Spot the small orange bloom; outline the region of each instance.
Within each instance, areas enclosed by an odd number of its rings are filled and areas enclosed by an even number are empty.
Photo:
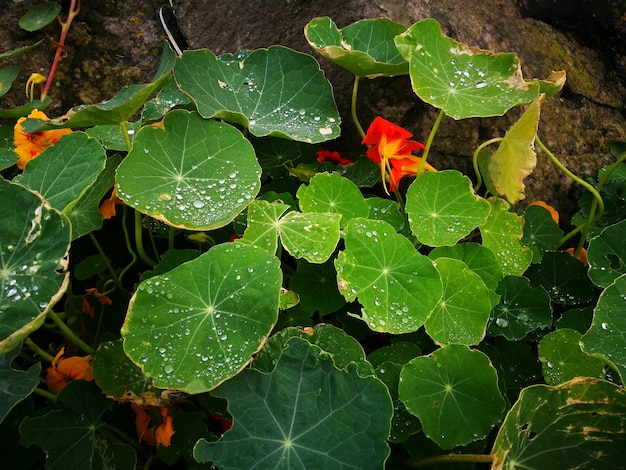
[[[88,314],[92,319],[95,318],[95,307],[88,302],[85,295],[82,298],[81,312]]]
[[[23,117],[19,118],[14,128],[14,143],[15,147],[14,151],[19,155],[19,159],[16,164],[19,169],[23,170],[28,162],[42,153],[45,149],[54,144],[63,136],[71,133],[71,129],[63,129],[42,131],[33,133],[25,133],[21,123],[27,119]],[[28,118],[33,118],[44,120],[50,120],[44,113],[34,109],[28,116]]]
[[[588,266],[587,254],[587,250],[583,247],[577,257],[580,261],[584,264]],[[572,247],[566,250],[567,253],[573,256],[574,254],[574,248]]]
[[[109,198],[105,199],[101,204],[99,208],[99,212],[101,213],[103,220],[109,219],[116,215],[116,206],[124,203],[116,194],[115,186]]]
[[[94,380],[91,363],[92,356],[79,357],[75,356],[64,359],[61,358],[64,353],[64,348],[61,349],[52,362],[52,367],[47,369],[47,373],[46,380],[48,388],[52,393],[58,394],[61,389],[67,384],[68,380],[83,380],[90,381]]]
[[[538,200],[531,203],[530,204],[530,205],[534,205],[542,207],[549,211],[552,218],[557,225],[559,222],[559,214],[557,210],[555,208],[548,204],[543,201]]]
[[[422,159],[411,154],[415,150],[425,150],[425,146],[419,142],[407,139],[413,136],[410,132],[380,117],[376,117],[370,126],[362,143],[368,145],[367,156],[375,163],[380,164],[381,175],[383,182],[389,181],[389,190],[393,192],[397,189],[400,179],[405,176],[417,174],[417,169]],[[437,171],[432,166],[426,163],[424,169],[430,171]]]
[[[173,425],[173,419],[170,413],[170,408],[164,407],[158,407],[161,420],[161,424],[150,426],[152,417],[149,411],[156,407],[138,405],[134,403],[130,406],[137,415],[135,422],[138,440],[143,441],[152,446],[161,445],[168,448],[171,444],[171,439],[175,431]]]

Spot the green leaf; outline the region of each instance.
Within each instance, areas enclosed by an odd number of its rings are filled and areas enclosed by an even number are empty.
[[[442,286],[440,276],[430,260],[417,252],[409,240],[399,234],[386,222],[358,218],[352,220],[345,229],[345,250],[339,254],[335,263],[336,267],[339,290],[348,301],[358,300],[363,306],[361,319],[374,331],[398,334],[416,331],[426,320],[439,301],[442,295]]]
[[[341,216],[337,214],[325,214],[312,212],[302,213],[291,211],[281,218],[279,222],[281,241],[285,249],[295,258],[303,258],[312,263],[323,263],[327,261],[335,250],[340,238],[340,222]]]
[[[419,417],[426,435],[444,449],[450,449],[485,437],[500,419],[504,410],[505,403],[498,388],[498,378],[494,368],[486,355],[477,350],[471,350],[465,345],[449,345],[436,350],[428,356],[417,357],[404,366],[400,375],[399,394],[408,411]]]
[[[89,138],[84,132],[74,132],[64,136],[54,145],[47,148],[39,156],[28,163],[26,171],[15,177],[14,181],[19,183],[38,193],[49,202],[53,208],[66,213],[75,205],[78,200],[88,189],[105,167],[106,159],[105,151],[96,139]]]
[[[482,244],[493,251],[500,263],[504,275],[522,275],[531,263],[533,252],[519,243],[523,233],[523,219],[510,211],[507,203],[499,198],[492,198],[488,200],[491,205],[491,211],[485,223],[479,226],[482,238]]]
[[[212,230],[226,225],[250,203],[259,191],[261,170],[256,160],[252,146],[238,130],[228,124],[202,119],[198,114],[176,109],[168,114],[163,121],[163,128],[144,127],[137,134],[133,148],[117,169],[117,195],[129,205],[154,218],[175,227],[193,230]]]
[[[408,64],[398,51],[394,43],[394,37],[404,32],[406,28],[385,18],[367,19],[362,20],[340,29],[336,25],[329,17],[318,17],[310,21],[305,27],[305,35],[312,48],[325,58],[347,69],[355,76],[373,78],[380,76],[404,75],[408,73]]]
[[[425,328],[430,337],[438,344],[458,344],[471,345],[478,344],[484,336],[492,305],[489,290],[479,275],[470,270],[467,265],[461,261],[449,258],[438,258],[434,264],[441,277],[443,285],[443,293],[442,297],[425,323]]]
[[[469,178],[454,170],[446,170],[438,172],[427,172],[420,175],[410,186],[407,192],[406,211],[408,215],[411,229],[421,243],[431,246],[454,245],[478,226],[484,224],[490,212],[490,205],[486,200],[476,195],[472,188]]]
[[[18,21],[19,26],[23,29],[30,32],[41,29],[47,25],[55,19],[61,10],[61,4],[54,2],[46,2],[44,3],[38,3],[27,11]]]
[[[0,118],[7,119],[11,119],[11,120],[26,116],[35,109],[42,111],[48,107],[52,101],[50,97],[46,96],[43,100],[33,100],[24,105],[1,110],[0,111]],[[36,126],[32,126],[33,130],[41,124],[49,121],[44,121],[34,120],[37,122]],[[30,128],[27,132],[34,132]],[[25,122],[23,124],[23,128],[26,129],[24,126]]]
[[[614,280],[626,272],[626,241],[624,238],[624,232],[626,225],[626,219],[620,222],[605,228],[599,235],[591,239],[587,251],[587,259],[589,263],[589,269],[588,274],[590,278],[597,286],[606,287],[611,284]]]
[[[7,51],[0,53],[0,59],[4,59],[14,57],[21,54],[26,52],[38,46],[44,42],[44,38],[34,43],[26,46],[20,47]]]
[[[626,340],[624,332],[626,331],[626,294],[626,274],[617,279],[603,291],[598,300],[594,313],[593,321],[590,329],[583,336],[581,340],[582,349],[595,357],[599,357],[608,362],[619,372],[623,384],[626,377]]]
[[[440,26],[436,20],[428,18],[413,25],[404,33],[396,37],[396,45],[401,53],[410,63],[409,72],[414,92],[424,101],[444,111],[448,116],[458,119],[477,117],[500,116],[516,105],[530,102],[538,96],[540,87],[536,81],[528,82],[523,79],[519,60],[515,54],[486,51],[457,42],[442,34]]]
[[[20,350],[16,348],[11,352],[4,354],[0,354],[0,383],[2,383],[2,387],[0,387],[0,423],[4,420],[11,409],[31,394],[33,390],[39,383],[39,376],[41,372],[41,363],[35,363],[26,370],[18,370],[11,367],[11,364],[18,354]]]
[[[228,411],[233,417],[233,428],[213,444],[201,439],[194,448],[194,457],[201,462],[210,461],[222,470],[250,468],[261,465],[265,468],[342,468],[381,469],[390,451],[386,441],[389,434],[392,405],[387,389],[376,377],[360,377],[352,367],[348,372],[336,369],[330,356],[317,347],[295,337],[288,344],[272,373],[266,374],[247,369],[211,393],[228,401]]]
[[[234,55],[217,57],[208,50],[185,51],[174,68],[174,76],[181,90],[190,96],[195,103],[200,114],[206,118],[219,118],[249,128],[250,132],[257,137],[266,136],[286,137],[294,140],[313,143],[334,139],[340,134],[340,119],[329,82],[325,78],[316,61],[311,56],[280,46],[272,46],[267,49],[244,51]]]
[[[209,390],[238,373],[250,360],[266,339],[277,318],[282,275],[278,259],[261,249],[243,244],[230,243],[216,246],[196,259],[183,264],[163,275],[152,277],[140,283],[130,303],[128,313],[122,329],[125,352],[159,388],[176,389],[190,393],[201,393]]]
[[[521,242],[533,250],[533,257],[532,262],[535,263],[541,262],[544,253],[548,251],[554,250],[557,244],[564,234],[553,219],[549,211],[543,207],[536,205],[531,205],[525,210],[523,215],[524,219],[523,235]]]
[[[123,131],[120,125],[116,124],[110,124],[106,125],[98,125],[88,129],[85,132],[88,136],[98,140],[105,149],[125,152],[128,150]],[[138,121],[126,123],[127,133],[130,140],[132,142],[136,133],[141,128],[141,123]]]
[[[67,256],[70,245],[70,225],[65,216],[53,209],[38,196],[22,186],[0,178],[0,273],[0,353],[4,353],[19,345],[23,339],[42,324],[48,311],[63,296],[69,280],[69,273],[60,272],[67,267]]]
[[[552,312],[549,294],[541,287],[531,287],[528,279],[518,276],[506,276],[500,283],[496,291],[501,297],[499,304],[495,306],[491,314],[492,320],[487,333],[492,336],[503,336],[510,340],[520,340],[532,331],[549,328],[552,324]]]
[[[264,249],[270,253],[275,254],[278,246],[279,226],[279,218],[289,209],[289,205],[278,202],[270,202],[263,200],[253,200],[249,206],[247,212],[247,226],[243,236],[241,242],[253,245]]]
[[[623,429],[626,412],[626,398],[624,389],[610,383],[590,378],[577,378],[556,387],[536,385],[523,390],[518,401],[508,413],[496,438],[492,452],[495,457],[493,469],[512,468],[539,469],[554,468],[562,469],[585,468],[621,468],[623,464],[623,449],[626,444],[626,434]]]
[[[313,264],[303,260],[298,260],[297,268],[292,276],[288,287],[300,296],[300,304],[303,309],[308,312],[318,312],[321,316],[338,310],[346,303],[344,298],[339,292],[337,285],[337,274],[332,260],[319,264]]]
[[[290,166],[299,160],[306,157],[314,158],[315,150],[315,146],[306,143],[275,137],[267,137],[259,138],[251,137],[250,139],[255,149],[259,163],[264,170],[268,170]]]
[[[579,343],[582,336],[579,332],[569,329],[559,329],[545,335],[538,344],[538,354],[542,363],[543,375],[548,385],[558,385],[580,376],[605,379],[604,366],[602,361],[587,354],[582,351]]]
[[[406,222],[404,217],[399,208],[397,201],[386,199],[379,197],[369,197],[365,199],[369,209],[369,214],[367,218],[375,220],[382,220],[393,226],[397,232],[401,232],[405,227]]]
[[[6,94],[10,90],[13,83],[19,72],[19,67],[13,65],[2,68],[0,71],[0,97]]]
[[[536,154],[534,150],[534,141],[536,136],[540,113],[540,108],[545,95],[539,95],[528,107],[520,118],[505,134],[497,150],[490,158],[488,168],[491,183],[499,194],[505,197],[510,203],[514,204],[525,197],[523,180],[532,172],[536,164]]]
[[[357,186],[349,180],[336,173],[318,173],[310,181],[308,186],[302,185],[298,190],[296,196],[299,201],[300,209],[304,212],[333,213],[342,215],[341,228],[345,227],[351,219],[359,217],[367,217],[369,213],[368,205]]]

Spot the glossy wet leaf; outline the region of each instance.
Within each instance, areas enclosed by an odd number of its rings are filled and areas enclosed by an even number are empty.
[[[525,186],[523,181],[533,170],[536,164],[536,154],[534,150],[534,144],[540,113],[540,109],[544,96],[540,95],[528,107],[520,118],[505,134],[497,150],[490,158],[488,168],[491,182],[498,193],[506,198],[510,203],[514,204],[525,197],[524,190]]]
[[[200,114],[206,118],[218,118],[249,128],[250,132],[257,137],[266,136],[284,137],[299,141],[314,143],[336,138],[340,132],[340,119],[332,93],[331,86],[320,69],[318,63],[311,56],[280,46],[272,46],[267,49],[260,49],[253,51],[243,51],[237,54],[217,57],[208,50],[185,51],[174,68],[175,79],[182,91],[189,95],[195,103]]]
[[[369,213],[369,209],[365,200],[357,186],[349,180],[336,173],[318,173],[310,180],[308,185],[302,185],[298,190],[296,195],[299,201],[300,209],[304,212],[315,212],[340,214],[342,216],[341,223],[342,229],[352,219],[358,217],[367,217]]]
[[[379,197],[369,197],[365,199],[369,209],[368,219],[382,220],[388,223],[394,227],[399,233],[404,229],[406,222],[405,217],[400,211],[397,202],[392,200]]]
[[[491,205],[491,211],[486,221],[479,227],[482,238],[482,244],[493,251],[500,263],[504,275],[520,275],[524,273],[530,264],[533,255],[530,249],[520,244],[523,232],[523,219],[517,215],[509,211],[509,206],[505,201],[492,197],[489,201]]]
[[[436,350],[428,356],[417,357],[404,366],[400,375],[399,394],[408,411],[419,417],[426,435],[444,449],[450,449],[485,437],[496,423],[501,419],[505,404],[498,388],[498,378],[495,370],[489,359],[485,354],[462,345],[448,345]]]
[[[494,469],[524,468],[531,469],[559,468],[619,468],[623,466],[623,450],[626,440],[623,425],[626,418],[626,398],[624,389],[613,384],[592,378],[577,378],[558,386],[535,385],[522,391],[519,399],[508,413],[496,438],[492,452],[495,456]]]
[[[344,297],[339,292],[337,285],[337,274],[332,260],[319,264],[313,264],[303,260],[299,260],[297,264],[297,268],[290,280],[289,288],[299,294],[301,307],[308,312],[318,312],[323,315],[336,311],[346,304]]]
[[[410,63],[409,72],[414,92],[424,101],[442,110],[449,116],[457,119],[503,115],[509,109],[517,105],[530,102],[538,96],[540,87],[536,81],[529,82],[523,79],[518,57],[512,53],[496,53],[467,46],[442,34],[440,25],[436,20],[429,18],[414,24],[404,33],[396,37],[396,44],[400,52]]]
[[[547,209],[536,205],[531,205],[523,212],[524,222],[522,243],[530,248],[533,252],[533,263],[541,262],[544,253],[553,250],[563,235],[563,233],[558,226]]]
[[[104,468],[103,461],[115,468],[131,470],[135,468],[136,455],[132,447],[110,439],[107,433],[101,430],[103,414],[112,407],[114,402],[106,398],[93,383],[80,380],[68,383],[60,392],[57,402],[60,407],[41,416],[26,417],[20,426],[21,444],[28,446],[37,445],[46,451],[46,469],[61,470],[74,467],[78,461],[88,468]]]
[[[386,442],[392,414],[392,404],[386,387],[375,377],[360,377],[352,367],[346,372],[336,368],[329,354],[299,338],[292,338],[281,356],[274,370],[268,375],[249,369],[226,382],[211,394],[228,400],[228,411],[233,417],[233,428],[216,442],[199,441],[194,448],[194,457],[201,462],[210,461],[223,470],[249,468],[261,465],[266,468],[344,468],[381,469],[390,451]]]
[[[559,318],[555,322],[555,326],[557,329],[562,328],[567,328],[575,330],[583,334],[591,327],[592,321],[594,315],[592,306],[588,306],[583,308],[574,308],[563,312]]]
[[[603,291],[598,300],[594,313],[593,321],[590,329],[583,336],[581,342],[583,351],[607,361],[619,372],[623,382],[626,377],[626,297],[626,275],[618,278],[608,287]]]
[[[282,246],[295,258],[303,258],[312,263],[322,263],[328,260],[335,250],[340,238],[340,224],[341,216],[337,214],[325,214],[312,212],[304,213],[291,211],[280,219],[280,233]]]
[[[548,385],[558,385],[579,376],[601,378],[605,378],[603,361],[593,357],[582,351],[580,345],[581,333],[570,329],[559,329],[544,336],[538,344],[538,354],[542,363],[543,375]]]
[[[259,191],[261,170],[256,160],[252,146],[238,130],[228,124],[202,119],[198,114],[176,109],[166,115],[162,128],[144,127],[137,134],[133,148],[117,169],[117,195],[130,206],[156,219],[176,227],[194,230],[212,230],[226,225],[250,203]]]
[[[529,268],[527,274],[533,285],[540,285],[548,292],[553,302],[564,305],[574,305],[586,303],[592,300],[595,294],[593,286],[588,276],[586,267],[581,261],[565,252],[547,252],[543,258],[541,264],[533,265]]]
[[[106,160],[105,151],[96,139],[89,138],[84,132],[74,132],[63,137],[54,145],[49,147],[36,158],[29,162],[26,171],[13,180],[37,192],[56,209],[67,213],[94,182],[105,166]]]
[[[529,333],[536,330],[549,328],[552,324],[552,310],[548,293],[540,286],[531,287],[529,280],[525,277],[515,276],[507,276],[500,282],[496,291],[500,296],[500,302],[494,308],[491,314],[491,322],[488,328],[488,334],[492,336],[503,336],[510,340],[519,340],[523,338]]]
[[[356,366],[356,370],[361,377],[374,376],[374,370],[371,364],[366,360],[363,348],[358,341],[343,330],[331,325],[321,324],[310,328],[298,328],[292,327],[284,329],[270,337],[253,362],[253,367],[261,372],[270,373],[279,361],[281,354],[287,347],[292,338],[297,337],[317,346],[332,357],[334,366],[338,369],[348,371],[350,365]]]
[[[2,385],[0,388],[0,422],[3,421],[11,409],[31,394],[33,390],[39,383],[39,377],[42,368],[40,363],[36,363],[32,365],[26,370],[21,370],[13,368],[11,364],[20,351],[16,348],[11,352],[4,354],[0,354],[0,382]]]
[[[614,280],[626,272],[626,241],[624,235],[624,230],[626,230],[626,220],[620,222],[605,228],[599,235],[591,239],[587,251],[587,259],[589,263],[589,269],[588,273],[590,278],[597,286],[606,287],[611,284]]]
[[[394,43],[394,37],[404,32],[406,28],[385,18],[364,19],[340,29],[336,25],[329,17],[318,17],[310,21],[305,27],[305,35],[312,48],[325,58],[343,67],[358,77],[369,77],[403,75],[408,73],[408,63],[399,53]]]
[[[241,241],[267,250],[270,253],[275,254],[278,246],[279,226],[279,218],[289,209],[289,205],[278,202],[270,202],[263,200],[254,200],[249,206],[247,212],[247,226]]]
[[[237,373],[251,360],[253,354],[262,346],[277,319],[282,276],[278,259],[262,249],[242,244],[231,243],[218,245],[196,259],[183,264],[163,275],[152,277],[140,283],[130,303],[128,313],[122,329],[125,352],[159,388],[176,389],[190,393],[206,392]]]
[[[61,10],[61,4],[54,2],[46,3],[39,3],[29,9],[19,20],[18,24],[23,29],[30,32],[41,29],[47,25],[55,19]]]
[[[467,265],[461,261],[449,258],[438,258],[434,264],[441,277],[443,285],[443,294],[440,300],[425,323],[426,333],[438,344],[460,344],[471,345],[478,344],[484,336],[492,305],[489,289],[482,280],[480,276],[469,269]]]
[[[270,170],[276,168],[281,168],[285,166],[307,157],[314,158],[315,150],[315,146],[305,143],[277,137],[265,137],[263,138],[250,138],[256,152],[259,163],[264,170]]]
[[[19,72],[19,68],[15,65],[11,65],[0,69],[0,97],[6,94],[10,90],[13,83]]]
[[[478,226],[484,223],[491,210],[488,202],[473,192],[469,178],[454,170],[446,170],[438,172],[427,172],[422,174],[412,183],[407,192],[406,211],[408,215],[411,229],[419,241],[430,246],[454,245]]]
[[[46,313],[62,296],[66,288],[70,273],[61,272],[67,265],[66,257],[70,244],[70,225],[66,217],[53,209],[39,197],[22,186],[0,178],[0,273],[0,353],[9,351],[20,344],[22,340],[43,323]]]
[[[409,240],[399,234],[386,222],[357,218],[350,222],[344,231],[345,250],[339,254],[335,263],[339,290],[348,301],[358,300],[362,306],[361,319],[374,331],[397,334],[416,331],[426,320],[439,301],[442,295],[442,286],[440,276],[430,260],[417,252]]]

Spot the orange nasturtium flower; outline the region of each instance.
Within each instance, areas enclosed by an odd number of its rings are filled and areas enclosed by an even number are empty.
[[[14,143],[15,147],[14,151],[19,155],[19,159],[16,164],[19,169],[23,170],[28,162],[42,153],[45,149],[54,144],[63,136],[72,132],[70,129],[49,130],[31,133],[25,133],[21,123],[27,119],[23,117],[19,118],[14,128]],[[50,120],[44,113],[34,109],[27,117],[43,120]]]
[[[105,199],[99,206],[99,212],[101,213],[103,220],[110,219],[116,215],[116,206],[125,203],[116,195],[116,188],[114,187],[112,192],[109,198]]]
[[[91,363],[92,356],[79,357],[75,356],[63,359],[64,349],[62,347],[52,362],[52,367],[47,368],[47,373],[46,380],[48,388],[52,393],[57,394],[67,384],[68,380],[83,380],[90,381],[94,380]]]
[[[413,155],[412,151],[425,150],[425,146],[421,143],[413,140],[408,140],[413,136],[410,132],[380,117],[376,117],[370,126],[362,142],[368,146],[367,155],[374,163],[379,164],[383,182],[389,181],[389,190],[393,192],[397,189],[401,178],[410,175],[415,176],[422,158]],[[424,169],[430,171],[437,170],[425,162]]]
[[[159,425],[150,426],[152,419],[149,410],[155,407],[138,405],[134,403],[130,406],[137,415],[135,422],[137,433],[138,441],[144,441],[152,446],[161,445],[168,448],[171,444],[171,438],[175,433],[173,425],[173,419],[170,413],[170,409],[166,407],[158,407],[161,420]]]

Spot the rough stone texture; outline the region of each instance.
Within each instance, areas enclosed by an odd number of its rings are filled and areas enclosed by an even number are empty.
[[[381,0],[374,2],[362,0],[176,0],[175,4],[180,27],[191,48],[210,48],[214,53],[234,52],[243,48],[254,49],[280,44],[316,56],[332,84],[344,124],[342,137],[325,145],[349,156],[364,151],[348,117],[352,77],[348,72],[316,55],[305,40],[303,30],[306,23],[316,16],[329,16],[341,27],[363,18],[386,17],[407,26],[426,17],[436,18],[447,35],[466,44],[501,52],[516,52],[520,58],[525,78],[545,78],[553,70],[567,70],[567,84],[560,96],[547,100],[542,111],[540,135],[544,143],[574,172],[595,174],[598,168],[612,160],[603,141],[626,140],[626,74],[624,13],[616,0],[594,0],[573,11],[568,0]],[[81,12],[72,25],[66,48],[67,58],[63,60],[50,96],[55,100],[48,114],[57,115],[78,104],[93,103],[109,98],[126,84],[150,81],[158,66],[164,35],[156,11],[165,0],[83,0]],[[377,115],[381,115],[411,130],[419,140],[425,140],[437,113],[413,94],[408,76],[361,81],[359,115],[364,127]],[[481,142],[504,133],[520,114],[519,108],[502,117],[456,121],[445,118],[435,139],[429,161],[440,168],[456,168],[471,174],[471,154]],[[567,217],[575,211],[574,200],[580,192],[540,154],[537,169],[527,180],[527,198],[522,203],[543,199],[557,206]],[[17,28],[17,20],[28,8],[42,0],[26,0],[20,3],[9,2],[3,11],[3,27],[0,31],[1,50],[11,50],[47,36],[57,39],[60,29],[54,22],[42,32],[28,33]],[[23,69],[9,98],[16,104],[24,103],[23,85],[31,72],[47,73],[54,54],[54,44],[48,42],[14,61]]]

